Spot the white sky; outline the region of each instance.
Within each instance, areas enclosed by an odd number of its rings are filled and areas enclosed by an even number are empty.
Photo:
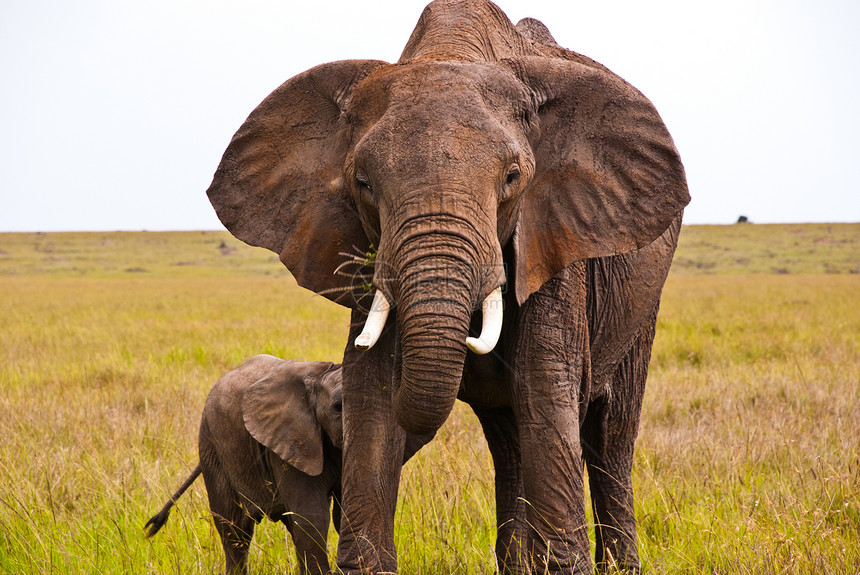
[[[286,79],[317,64],[339,59],[366,58],[396,61],[426,2],[422,0],[233,1],[157,0],[0,0],[0,231],[222,229],[204,194],[224,149],[244,118],[267,94]],[[596,59],[636,86],[655,103],[682,154],[693,199],[684,216],[687,223],[733,223],[742,213],[755,222],[860,222],[860,189],[856,175],[860,161],[860,3],[855,0],[724,0],[718,3],[683,0],[591,0],[497,0],[513,22],[530,15],[543,21],[562,45]]]

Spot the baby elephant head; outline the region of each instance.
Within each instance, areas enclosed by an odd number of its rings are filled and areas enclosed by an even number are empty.
[[[322,473],[324,457],[324,432],[336,448],[341,449],[343,442],[342,409],[342,373],[340,364],[328,362],[299,362],[282,360],[268,356],[258,356],[253,359],[268,364],[266,373],[245,390],[242,400],[242,413],[246,429],[259,442],[270,449],[283,460],[303,472],[313,476]]]

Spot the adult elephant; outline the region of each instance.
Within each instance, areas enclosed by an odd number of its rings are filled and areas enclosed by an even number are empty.
[[[505,572],[591,572],[585,523],[582,458],[587,466],[597,526],[596,562],[638,567],[630,469],[661,289],[676,245],[682,212],[689,199],[683,168],[671,138],[653,105],[633,87],[593,60],[559,47],[542,23],[527,18],[514,27],[499,8],[485,0],[439,0],[426,7],[397,64],[364,60],[326,63],[286,81],[253,111],[228,146],[207,194],[224,224],[238,239],[276,251],[301,285],[353,308],[350,341],[343,360],[344,448],[343,522],[337,564],[345,573],[396,571],[393,521],[406,434],[432,434],[444,423],[458,397],[472,406],[483,427],[495,465],[498,530],[496,552]],[[335,272],[347,251],[376,245],[374,305],[368,316],[349,278]]]

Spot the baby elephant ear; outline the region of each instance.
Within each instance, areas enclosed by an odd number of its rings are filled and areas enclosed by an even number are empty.
[[[333,275],[341,260],[340,252],[353,252],[353,246],[366,250],[368,241],[342,177],[348,141],[342,109],[356,85],[384,62],[371,60],[348,60],[321,65],[291,78],[269,95],[249,116],[233,137],[221,160],[207,194],[218,216],[227,229],[243,242],[275,251],[300,285],[348,306],[354,301],[343,293],[349,279]]]
[[[322,429],[318,421],[305,384],[305,377],[311,376],[315,364],[288,361],[275,367],[270,372],[247,389],[242,400],[242,412],[246,428],[253,438],[272,451],[287,463],[309,475],[315,476],[321,474],[323,467],[323,446]]]
[[[636,89],[608,70],[558,58],[531,57],[507,61],[512,70],[531,90],[538,104],[539,126],[533,144],[537,172],[523,194],[520,217],[514,238],[516,256],[515,287],[518,300],[522,302],[545,282],[573,261],[619,254],[643,247],[660,236],[690,200],[684,170],[672,139],[654,106]]]

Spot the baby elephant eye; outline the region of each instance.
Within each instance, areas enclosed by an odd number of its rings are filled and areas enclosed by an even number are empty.
[[[335,401],[333,405],[333,410],[337,413],[341,413],[343,408],[342,403],[341,401]]]

